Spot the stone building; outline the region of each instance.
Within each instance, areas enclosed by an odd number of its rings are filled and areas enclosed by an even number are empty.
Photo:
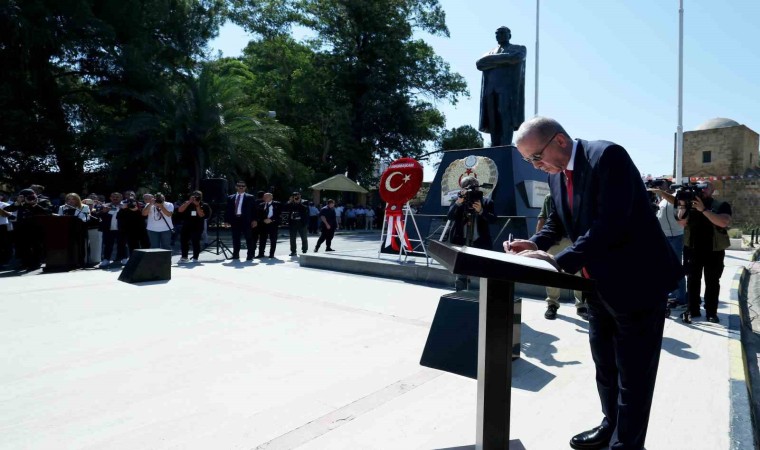
[[[760,167],[759,154],[760,136],[753,130],[730,119],[716,118],[707,121],[692,131],[683,132],[683,174],[693,179],[711,179],[718,191],[717,198],[731,203],[733,210],[733,222],[738,225],[746,225],[760,226]]]

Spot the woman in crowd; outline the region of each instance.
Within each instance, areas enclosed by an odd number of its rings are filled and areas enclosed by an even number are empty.
[[[209,205],[202,201],[202,191],[194,191],[188,200],[179,206],[178,213],[182,220],[182,226],[180,235],[181,255],[180,263],[184,263],[189,262],[188,256],[189,252],[189,243],[192,242],[193,250],[193,262],[197,262],[201,250],[200,245],[201,234],[203,233],[205,220],[212,214]]]

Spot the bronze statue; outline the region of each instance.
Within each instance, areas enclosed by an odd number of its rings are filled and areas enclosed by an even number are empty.
[[[490,133],[492,146],[511,145],[513,133],[525,119],[524,111],[525,101],[524,93],[526,46],[510,44],[511,32],[508,27],[501,27],[496,30],[496,39],[499,45],[480,58],[476,63],[477,69],[483,72],[481,94],[481,104],[479,130],[486,133]]]

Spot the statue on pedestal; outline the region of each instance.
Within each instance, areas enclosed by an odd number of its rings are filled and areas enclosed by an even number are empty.
[[[525,119],[525,70],[526,50],[525,46],[510,44],[511,32],[508,27],[501,27],[496,30],[496,39],[499,45],[480,58],[476,63],[477,69],[483,72],[481,94],[481,101],[479,131],[489,133],[491,137],[491,146],[508,145],[512,144],[513,133]]]

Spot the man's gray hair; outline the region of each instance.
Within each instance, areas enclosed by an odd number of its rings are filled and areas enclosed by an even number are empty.
[[[568,134],[560,124],[560,123],[551,118],[539,116],[536,116],[522,123],[514,135],[514,142],[517,144],[528,136],[535,136],[540,140],[547,140],[557,133],[561,133],[570,138]]]

